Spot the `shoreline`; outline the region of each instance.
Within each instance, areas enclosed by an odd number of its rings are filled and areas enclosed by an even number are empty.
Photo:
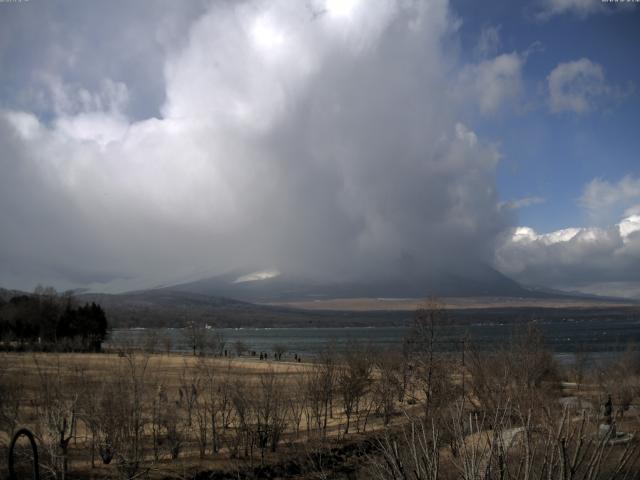
[[[571,309],[614,308],[640,308],[639,304],[631,300],[620,299],[582,298],[535,298],[513,297],[445,297],[440,300],[443,309],[448,310],[487,309],[526,308]],[[382,298],[354,297],[352,298],[338,298],[256,303],[259,305],[292,308],[302,310],[348,312],[413,311],[425,304],[425,298]]]

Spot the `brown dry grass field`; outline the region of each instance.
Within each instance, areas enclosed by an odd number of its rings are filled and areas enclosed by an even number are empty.
[[[613,468],[629,447],[600,445],[596,432],[603,419],[600,406],[612,394],[612,416],[619,432],[635,433],[640,430],[640,371],[634,350],[626,353],[618,362],[605,368],[582,369],[580,364],[560,370],[549,353],[539,348],[535,337],[527,337],[522,343],[500,353],[469,352],[464,369],[457,359],[428,357],[421,362],[409,361],[398,352],[373,352],[362,350],[318,359],[317,363],[300,363],[243,357],[230,359],[176,354],[150,354],[132,350],[115,353],[0,353],[0,423],[4,458],[11,433],[24,426],[33,431],[39,440],[43,477],[64,480],[69,477],[152,478],[191,478],[203,471],[226,472],[222,478],[264,478],[263,465],[288,465],[270,477],[331,478],[399,478],[389,466],[420,459],[442,462],[441,478],[476,478],[460,476],[456,462],[466,455],[483,465],[508,461],[496,453],[508,447],[513,465],[521,461],[525,442],[534,442],[538,452],[569,444],[579,438],[588,439],[585,457],[603,455],[602,468]],[[440,432],[438,437],[415,437],[425,425]],[[638,461],[639,446],[635,437],[631,442],[633,461]],[[438,450],[424,447],[432,442]],[[536,462],[558,462],[545,458]]]
[[[346,416],[337,396],[330,400],[329,413],[323,412],[319,397],[309,401],[309,389],[325,387],[321,385],[310,385],[314,380],[320,382],[317,364],[267,360],[261,361],[253,357],[217,358],[177,354],[149,354],[141,352],[130,352],[125,355],[114,353],[0,353],[4,385],[15,385],[21,402],[20,417],[14,427],[28,427],[40,438],[55,442],[55,436],[45,424],[60,400],[81,412],[84,397],[105,395],[104,390],[124,380],[127,389],[140,388],[142,414],[145,424],[141,429],[141,436],[146,445],[142,460],[152,463],[155,476],[187,476],[194,471],[216,469],[228,471],[265,462],[275,462],[290,456],[303,457],[311,455],[318,445],[344,438]],[[266,447],[264,461],[256,452],[249,460],[244,453],[232,454],[235,437],[240,426],[241,420],[231,410],[241,408],[239,396],[255,403],[246,407],[254,410],[251,415],[276,416],[286,411],[277,453]],[[80,413],[76,416],[69,453],[71,470],[77,473],[108,476],[114,473],[114,464],[103,465],[96,450],[92,468],[91,455],[91,419]],[[178,458],[174,458],[165,438],[156,459],[151,447],[153,406],[160,390],[166,394],[165,407],[174,410],[178,417],[174,422],[183,423]],[[404,421],[398,411],[386,420],[378,411],[371,397],[363,402],[357,423],[351,418],[351,438],[362,439],[364,435]],[[224,408],[229,408],[222,430],[216,453],[207,443],[204,455],[199,454],[198,410],[207,415],[225,415]],[[209,400],[207,388],[215,388],[215,396],[227,396],[228,406],[205,404]],[[94,405],[88,407],[95,416],[127,414],[114,410],[96,414]],[[0,431],[0,442],[9,443],[9,432]],[[198,398],[185,400],[196,388]],[[273,401],[273,411],[269,412],[264,403]],[[415,410],[420,407],[405,405],[403,411]],[[371,378],[374,382],[380,375],[372,370]],[[166,424],[161,427],[168,436]],[[211,429],[210,421],[205,427]]]
[[[562,308],[567,309],[632,307],[637,305],[630,302],[583,298],[551,298],[547,299],[541,298],[482,297],[456,297],[446,298],[441,299],[443,309],[482,309],[534,307],[539,308]],[[366,312],[371,311],[413,311],[424,304],[424,299],[418,298],[339,298],[335,299],[321,299],[285,302],[270,302],[269,305],[284,306],[306,310],[354,311]]]

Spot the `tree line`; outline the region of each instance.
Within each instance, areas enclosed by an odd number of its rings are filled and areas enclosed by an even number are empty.
[[[59,295],[54,288],[38,286],[31,295],[23,294],[14,296],[7,301],[0,300],[0,340],[4,349],[31,349],[77,351],[99,351],[107,335],[108,325],[105,311],[101,306],[93,302],[80,305],[70,291]]]

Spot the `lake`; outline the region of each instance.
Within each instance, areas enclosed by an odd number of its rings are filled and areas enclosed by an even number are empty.
[[[303,357],[314,357],[331,342],[339,349],[351,343],[369,344],[378,347],[400,346],[408,330],[406,327],[346,327],[342,328],[221,328],[214,331],[222,334],[227,347],[231,351],[235,342],[242,341],[249,350],[271,352],[276,344],[285,346],[289,355],[297,354]],[[640,320],[581,320],[574,321],[537,322],[536,326],[542,331],[547,345],[563,363],[570,363],[577,349],[592,353],[591,358],[606,358],[624,350],[631,343],[640,344]],[[479,349],[490,350],[506,345],[517,330],[512,324],[470,325],[441,327],[438,336],[438,350],[455,352],[461,349],[460,340],[466,337]],[[148,335],[148,329],[114,329],[105,345],[114,347],[126,341],[135,344],[142,344]],[[172,351],[181,352],[190,351],[182,328],[157,329],[158,335],[171,337]],[[164,348],[159,344],[158,349]]]

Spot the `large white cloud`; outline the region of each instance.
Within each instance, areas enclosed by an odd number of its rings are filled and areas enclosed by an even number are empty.
[[[528,227],[518,227],[505,232],[496,250],[495,265],[501,271],[526,284],[570,290],[577,290],[589,293],[622,296],[640,296],[640,215],[631,214],[612,226],[601,228],[596,227],[568,228],[544,234],[540,234]]]
[[[598,294],[640,297],[640,184],[640,180],[629,175],[616,182],[610,182],[597,178],[586,184],[578,202],[586,211],[593,227],[568,228],[548,233],[539,233],[528,227],[512,228],[503,233],[495,254],[495,266],[504,273],[526,284],[587,292]]]
[[[38,78],[26,82],[38,90],[39,109],[26,102],[0,111],[1,184],[0,206],[0,284],[27,289],[39,281],[64,287],[90,285],[97,289],[144,287],[184,276],[248,266],[309,275],[339,276],[379,274],[397,268],[399,259],[409,256],[420,269],[439,263],[490,260],[496,235],[507,225],[499,207],[494,178],[499,152],[459,121],[457,107],[445,98],[450,76],[466,70],[445,47],[457,24],[444,0],[352,2],[256,2],[210,4],[203,14],[173,15],[168,19],[195,18],[184,37],[173,38],[161,51],[162,93],[145,100],[162,99],[156,107],[137,105],[147,82],[157,85],[158,77],[139,74],[131,63],[102,76],[117,46],[87,42],[82,51],[93,48],[91,62],[100,79],[73,76],[74,69],[58,69],[47,61]],[[508,55],[476,68],[497,70],[498,79],[509,78],[520,69]],[[164,19],[150,22],[137,35],[164,38]],[[493,110],[499,99],[489,97],[483,108]],[[157,71],[156,59],[148,69]],[[152,41],[148,49],[158,55]]]

